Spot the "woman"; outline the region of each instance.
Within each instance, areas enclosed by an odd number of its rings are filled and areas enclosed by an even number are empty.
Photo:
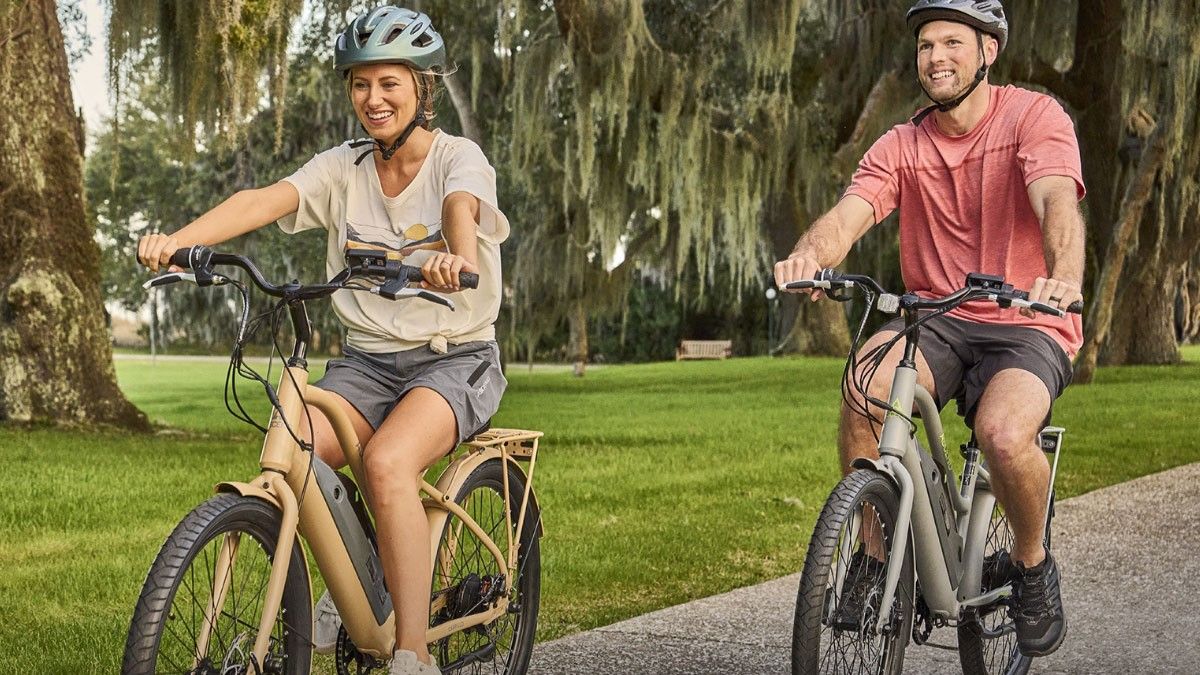
[[[493,333],[501,289],[499,245],[509,233],[509,223],[496,204],[495,173],[476,144],[429,128],[436,76],[450,73],[443,42],[424,13],[382,6],[356,18],[336,40],[334,64],[346,77],[355,114],[372,140],[344,144],[315,156],[296,173],[268,187],[240,192],[175,233],[147,235],[139,242],[138,261],[156,272],[179,247],[217,244],[277,220],[287,233],[318,227],[327,229],[327,271],[330,276],[342,268],[346,248],[367,247],[399,251],[407,263],[421,266],[427,289],[457,292],[459,271],[479,273],[479,289],[456,298],[457,312],[426,302],[398,303],[365,293],[339,292],[332,297],[335,311],[348,330],[343,358],[332,360],[318,386],[339,396],[361,442],[385,575],[396,613],[396,647],[391,673],[438,674],[426,646],[431,577],[428,527],[418,492],[418,480],[432,463],[483,426],[496,411],[505,386]],[[312,408],[314,450],[335,469],[346,463],[329,423]],[[332,648],[337,626],[320,615],[334,610],[326,595],[318,605],[317,649]]]

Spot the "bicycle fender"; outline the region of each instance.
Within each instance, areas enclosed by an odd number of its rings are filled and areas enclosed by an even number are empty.
[[[264,487],[261,482],[251,483],[231,481],[226,481],[216,484],[214,491],[218,493],[236,493],[242,496],[258,498],[271,504],[278,509],[282,510],[281,504],[274,494]]]
[[[860,469],[873,470],[887,477],[899,488],[900,484],[895,478],[892,473],[880,460],[863,457],[857,457],[851,463],[851,468],[856,469]]]

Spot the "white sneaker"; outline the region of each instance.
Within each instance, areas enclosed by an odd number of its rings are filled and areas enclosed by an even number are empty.
[[[314,624],[313,641],[314,649],[317,653],[324,654],[334,653],[340,628],[342,623],[338,611],[327,589],[314,606]]]
[[[442,675],[441,671],[436,665],[421,663],[414,651],[404,650],[396,650],[390,665],[389,675]]]

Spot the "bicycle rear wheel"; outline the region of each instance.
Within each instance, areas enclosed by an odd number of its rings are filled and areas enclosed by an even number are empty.
[[[999,603],[979,609],[975,620],[961,623],[957,629],[960,660],[964,675],[1025,675],[1030,668],[1033,658],[1022,655],[1018,650],[1016,634],[1013,630],[1006,603]],[[984,550],[983,592],[987,591],[1009,582],[1006,570],[1011,569],[1008,555],[1014,545],[1014,536],[1001,506],[997,503],[994,508]],[[1052,494],[1046,524],[1044,544],[1049,549],[1051,541],[1051,528],[1054,506]]]
[[[127,674],[174,673],[267,673],[308,674],[310,666],[312,616],[306,562],[300,545],[293,546],[279,614],[272,633],[266,663],[254,664],[252,655],[280,525],[280,514],[275,507],[258,499],[226,493],[216,495],[193,510],[171,533],[153,562],[135,609],[126,642],[122,671]],[[214,597],[214,588],[223,599],[220,612],[211,622],[211,630],[206,630],[206,614]],[[233,562],[223,582],[219,583],[218,560],[232,552]]]
[[[892,560],[890,551],[895,532],[899,496],[891,480],[876,471],[858,470],[844,477],[828,499],[817,522],[805,560],[797,598],[792,647],[792,673],[797,674],[836,673],[901,673],[905,648],[913,627],[913,558],[907,550],[900,560]],[[875,633],[888,565],[900,565],[900,574],[889,620],[879,633]]]
[[[524,529],[518,546],[516,579],[510,579],[476,534],[470,531],[459,518],[450,515],[443,530],[434,566],[432,626],[489,609],[497,598],[506,593],[510,610],[493,622],[454,633],[431,645],[430,650],[442,668],[462,675],[481,673],[523,674],[527,670],[532,649],[540,597],[540,550],[538,534],[539,512],[532,498],[526,510]],[[511,535],[506,524],[501,459],[484,462],[469,475],[454,500],[472,517],[503,553],[507,554]],[[509,465],[510,516],[515,529],[525,486],[525,475]]]

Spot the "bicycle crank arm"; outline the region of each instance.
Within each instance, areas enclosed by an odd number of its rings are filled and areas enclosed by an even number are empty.
[[[448,673],[454,672],[464,667],[474,664],[487,662],[492,660],[495,650],[495,643],[489,642],[477,650],[467,654],[450,664],[441,667],[442,671]]]
[[[1005,635],[1015,632],[1015,623],[1009,620],[996,629],[989,629],[980,622],[979,628],[984,639],[989,640],[999,638]]]
[[[1011,584],[1006,584],[1002,586],[982,595],[962,601],[960,604],[963,607],[980,607],[990,605],[1013,595],[1013,590]]]

